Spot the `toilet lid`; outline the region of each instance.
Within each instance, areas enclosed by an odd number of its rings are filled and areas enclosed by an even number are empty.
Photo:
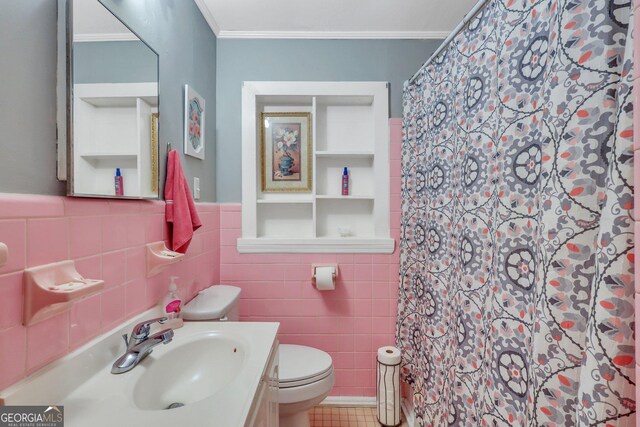
[[[310,347],[298,345],[286,344],[279,345],[279,383],[284,386],[294,384],[299,385],[320,379],[327,375],[332,369],[332,360],[330,355],[323,351]]]
[[[237,303],[241,291],[238,287],[223,285],[215,285],[200,291],[197,296],[185,305],[181,311],[181,317],[185,320],[218,320],[227,315],[233,305]]]

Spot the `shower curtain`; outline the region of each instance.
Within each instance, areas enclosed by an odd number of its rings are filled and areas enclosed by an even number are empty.
[[[405,85],[400,287],[397,343],[403,354],[403,380],[411,385],[418,426],[635,426],[633,235],[632,58],[631,2],[622,0],[492,0],[433,62],[421,69],[415,82]]]

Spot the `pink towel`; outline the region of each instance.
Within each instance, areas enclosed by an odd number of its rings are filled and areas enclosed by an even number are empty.
[[[166,220],[169,225],[169,240],[173,250],[182,253],[186,253],[194,233],[202,225],[199,217],[187,182],[184,175],[179,156],[176,150],[171,150],[168,154],[167,173],[165,185]]]

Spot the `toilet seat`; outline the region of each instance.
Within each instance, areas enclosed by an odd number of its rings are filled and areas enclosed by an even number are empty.
[[[330,355],[323,351],[315,348],[305,346],[289,344],[281,344],[279,347],[279,384],[280,388],[288,388],[310,384],[321,380],[329,376],[333,369],[332,360]]]
[[[335,383],[335,377],[333,369],[331,369],[327,376],[322,379],[305,385],[287,388],[279,388],[278,397],[278,401],[280,405],[281,414],[289,412],[283,409],[288,405],[293,405],[305,402],[317,400],[318,401],[310,406],[313,406],[323,400],[329,393],[332,389]]]
[[[295,381],[287,381],[279,380],[279,389],[283,389],[302,386],[311,384],[319,381],[327,377],[333,373],[333,368],[331,367],[319,375],[304,379]]]

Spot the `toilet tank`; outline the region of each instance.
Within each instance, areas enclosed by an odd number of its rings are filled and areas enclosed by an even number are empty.
[[[187,303],[183,308],[181,312],[183,319],[189,321],[239,321],[239,298],[241,289],[237,287],[225,285],[215,285],[199,292],[197,296]]]

